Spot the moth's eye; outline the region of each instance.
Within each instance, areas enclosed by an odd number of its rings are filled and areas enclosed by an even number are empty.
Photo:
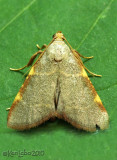
[[[55,37],[55,33],[52,37],[53,39]]]

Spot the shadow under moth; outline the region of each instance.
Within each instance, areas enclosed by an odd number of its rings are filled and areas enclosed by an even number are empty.
[[[15,98],[11,108],[8,108],[9,112],[8,117],[8,121],[7,123],[8,127],[18,130],[24,130],[32,128],[37,126],[50,119],[55,117],[63,119],[71,124],[77,128],[82,129],[88,131],[96,131],[97,127],[103,130],[108,128],[109,120],[108,114],[101,101],[85,70],[94,76],[100,76],[93,73],[88,70],[84,65],[80,57],[87,58],[93,58],[91,57],[85,57],[80,54],[75,50],[70,45],[62,33],[62,32],[58,31],[53,37],[52,41],[47,45],[43,45],[41,49],[38,44],[37,46],[39,50],[32,56],[27,65],[21,68],[17,69],[12,69],[10,70],[18,71],[24,69],[24,68],[32,65],[31,69],[29,73]],[[34,64],[33,63],[34,59],[38,56],[38,58]]]

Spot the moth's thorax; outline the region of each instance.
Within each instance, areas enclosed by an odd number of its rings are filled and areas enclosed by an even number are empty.
[[[62,61],[62,60],[67,58],[69,53],[70,53],[70,49],[66,44],[65,42],[60,40],[58,40],[54,41],[48,48],[47,51],[47,55],[50,61],[54,61],[58,62]]]

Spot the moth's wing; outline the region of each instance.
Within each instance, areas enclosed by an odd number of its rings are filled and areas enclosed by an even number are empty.
[[[86,73],[79,60],[74,56],[72,52],[70,52],[65,60],[63,60],[60,66],[60,79],[59,77],[60,84],[60,89],[61,89],[58,106],[57,110],[58,112],[58,117],[64,119],[70,123],[74,126],[88,131],[95,131],[97,126],[98,127],[103,130],[107,128],[108,126],[108,116],[107,112],[102,103],[99,97]]]
[[[24,83],[20,89],[10,109],[8,116],[8,127],[16,129],[21,130],[27,129],[38,125],[45,121],[54,116],[55,111],[54,98],[54,93],[56,85],[56,76],[57,78],[56,71],[56,66],[53,66],[53,64],[46,60],[46,53],[44,53],[44,55],[42,57],[32,68]]]

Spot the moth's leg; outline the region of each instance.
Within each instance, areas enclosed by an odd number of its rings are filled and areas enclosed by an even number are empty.
[[[38,44],[36,45],[39,50],[44,49],[45,47],[45,51],[55,39],[53,37],[52,41],[48,44],[49,45],[43,44],[41,48]]]
[[[36,45],[39,50],[43,49],[47,47],[47,45],[45,43],[41,48],[38,44]]]
[[[34,60],[38,54],[42,53],[42,51],[39,51],[37,52],[31,56],[30,60],[29,60],[28,64],[21,68],[17,69],[10,68],[10,70],[15,71],[23,70],[25,68],[31,66]]]
[[[9,111],[10,109],[11,108],[6,108],[6,111]]]
[[[81,57],[87,59],[92,59],[93,57],[94,56],[88,57],[86,57],[82,55],[77,51],[75,50],[76,53]]]
[[[79,52],[72,48],[68,41],[67,41],[65,37],[63,39],[65,40],[73,52],[75,51],[80,57],[84,58],[89,59],[93,58],[93,56],[89,57],[86,57],[80,54]]]
[[[80,54],[77,54],[75,50],[72,50],[73,53],[75,57],[79,60],[81,64],[84,68],[86,71],[87,69],[87,72],[94,76],[101,77],[102,77],[102,75],[98,75],[88,70],[84,65],[79,55]]]
[[[99,75],[92,72],[87,69],[84,65],[83,63],[83,65],[84,69],[88,71],[87,72],[94,76],[101,77],[103,76],[101,75]]]

